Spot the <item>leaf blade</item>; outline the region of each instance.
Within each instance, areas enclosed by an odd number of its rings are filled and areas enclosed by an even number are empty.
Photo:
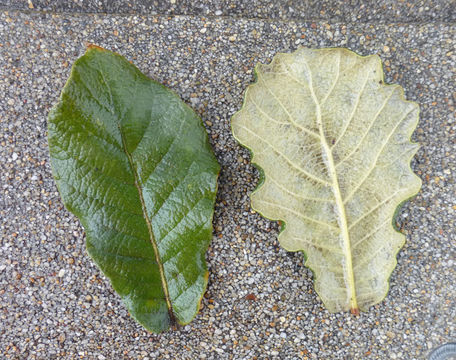
[[[285,222],[286,226],[279,236],[282,246],[291,251],[303,250],[307,255],[306,265],[316,274],[315,289],[330,311],[365,309],[382,300],[387,290],[389,276],[396,263],[395,255],[404,242],[404,236],[396,232],[391,225],[394,213],[398,205],[418,192],[422,181],[411,171],[409,163],[418,147],[409,140],[418,120],[418,107],[413,103],[405,101],[401,87],[384,85],[381,64],[377,56],[361,57],[345,49],[331,49],[313,50],[301,48],[294,53],[276,55],[270,65],[257,65],[256,73],[258,81],[247,88],[243,108],[231,118],[234,137],[252,151],[252,161],[262,169],[265,175],[263,182],[251,195],[252,207],[268,218]],[[393,196],[374,183],[381,184],[386,174],[395,185],[390,187],[398,194]],[[370,235],[369,226],[375,228]],[[381,237],[389,240],[380,242]]]
[[[207,284],[207,268],[204,257],[212,232],[212,220],[219,167],[210,147],[205,130],[196,114],[168,89],[143,75],[138,69],[118,55],[97,47],[91,47],[73,66],[72,73],[62,93],[60,101],[49,114],[49,141],[52,169],[65,206],[79,218],[86,231],[88,252],[100,268],[105,273],[133,316],[148,329],[155,332],[166,330],[175,320],[182,324],[189,323],[199,310],[199,304]],[[165,239],[162,230],[178,218],[177,214],[181,215],[179,219],[180,227]],[[167,265],[162,259],[177,257]],[[177,248],[181,254],[174,254]]]

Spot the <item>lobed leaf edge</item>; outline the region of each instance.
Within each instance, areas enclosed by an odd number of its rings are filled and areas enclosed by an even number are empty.
[[[400,98],[402,101],[416,105],[417,109],[417,113],[414,125],[410,127],[409,144],[418,145],[407,157],[408,169],[419,181],[419,185],[410,196],[406,194],[396,207],[391,220],[391,227],[402,236],[402,242],[395,252],[393,261],[391,262],[391,266],[387,268],[389,275],[387,280],[386,289],[382,297],[382,302],[386,297],[390,288],[390,281],[393,271],[397,265],[397,255],[405,244],[406,240],[405,236],[396,225],[397,218],[401,210],[405,203],[416,197],[420,190],[422,185],[422,181],[420,177],[416,175],[411,166],[411,162],[414,157],[421,146],[418,142],[414,142],[411,138],[419,123],[420,109],[418,102],[406,100],[403,87],[398,84],[387,84],[385,81],[385,76],[381,59],[377,54],[372,54],[363,56],[347,48],[330,47],[313,49],[313,51],[336,50],[340,50],[360,58],[372,57],[376,59],[378,68],[381,72],[383,85],[390,86],[397,86],[400,90]],[[241,108],[232,115],[230,123],[231,133],[239,145],[248,150],[251,159],[255,158],[253,150],[243,143],[237,138],[233,129],[233,119],[238,116],[245,109],[248,91],[251,86],[258,84],[258,70],[260,66],[269,65],[276,56],[291,54],[286,52],[277,52],[269,64],[257,63],[254,68],[254,80],[249,84],[244,92],[242,99],[243,100]],[[251,208],[265,218],[269,220],[278,222],[280,227],[277,239],[280,244],[286,251],[295,252],[302,252],[304,259],[304,265],[312,272],[312,276],[315,282],[316,276],[315,271],[310,267],[306,265],[308,254],[303,250],[291,250],[282,245],[280,238],[282,233],[286,227],[285,221],[278,219],[272,219],[266,216],[258,209],[254,207],[251,202]],[[259,172],[259,179],[255,188],[249,196],[251,198],[263,185],[266,176],[263,169],[259,164],[252,160],[251,163]],[[314,286],[314,289],[317,293],[320,300],[324,304],[322,298]],[[356,309],[351,311],[357,316],[360,312]],[[300,46],[292,52],[294,52],[306,47]],[[368,309],[361,308],[362,311],[367,311]]]

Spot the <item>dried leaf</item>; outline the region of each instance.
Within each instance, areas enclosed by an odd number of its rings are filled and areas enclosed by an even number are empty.
[[[409,141],[418,121],[418,107],[416,103],[405,101],[401,86],[384,84],[381,62],[378,56],[361,57],[346,49],[328,49],[314,50],[302,48],[293,53],[276,55],[270,65],[259,64],[256,68],[257,82],[247,88],[243,108],[232,118],[232,129],[237,140],[253,152],[252,160],[265,172],[263,181],[251,197],[252,207],[270,219],[283,221],[286,225],[278,238],[284,248],[291,251],[303,250],[307,257],[306,265],[315,273],[315,288],[328,309],[333,312],[350,309],[355,313],[381,301],[388,291],[388,279],[396,264],[396,255],[406,238],[393,228],[393,217],[399,205],[419,191],[422,181],[410,170],[410,161],[419,146]]]

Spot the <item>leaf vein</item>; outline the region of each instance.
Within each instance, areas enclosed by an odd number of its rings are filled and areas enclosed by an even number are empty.
[[[285,155],[277,149],[270,143],[266,140],[256,134],[248,128],[244,126],[240,125],[239,127],[245,130],[255,137],[259,139],[285,160],[295,169],[299,172],[304,175],[308,178],[314,181],[325,185],[329,187],[330,183],[308,172],[300,167],[296,165]]]
[[[354,242],[353,248],[354,250],[362,243],[373,235],[384,226],[387,224],[392,222],[393,221],[389,218],[387,218],[386,221],[383,222],[372,231],[359,240],[355,243]]]
[[[363,142],[365,138],[372,128],[373,127],[376,120],[385,107],[386,105],[389,101],[394,93],[396,89],[394,86],[391,92],[386,98],[382,104],[382,105],[373,118],[372,122],[369,125],[367,129],[363,135],[357,146],[352,149],[352,151],[336,164],[336,168],[355,153],[361,145]]]
[[[269,92],[283,109],[289,118],[290,121],[294,126],[315,137],[320,140],[320,136],[316,133],[302,126],[295,122],[292,116],[289,112],[288,110],[283,103],[276,95],[267,85],[267,84],[264,79],[260,76],[257,77],[262,81],[262,82],[267,91]]]
[[[170,197],[179,187],[185,180],[189,174],[191,168],[195,162],[195,159],[192,159],[192,162],[191,162],[187,171],[184,177],[181,178],[176,185],[177,186],[172,187],[171,191],[168,193],[167,193],[165,197],[157,209],[152,215],[151,213],[151,218],[152,218],[157,215],[160,210],[164,205]]]
[[[380,247],[373,252],[368,254],[368,256],[364,257],[360,262],[354,265],[354,269],[357,269],[362,266],[369,262],[379,253],[383,250],[384,250],[384,247]]]
[[[89,200],[93,200],[99,202],[101,206],[102,205],[106,207],[115,209],[115,210],[119,211],[119,210],[119,206],[108,204],[102,200],[98,198],[89,195],[87,192],[81,191],[82,187],[78,189],[68,182],[63,180],[61,180],[61,182],[66,184],[72,188],[73,188],[73,190],[72,194],[78,194],[78,196],[82,196]],[[142,214],[140,214],[127,210],[123,207],[120,211],[123,212],[142,218]]]
[[[397,191],[393,193],[393,194],[377,204],[365,213],[363,214],[352,223],[348,228],[349,230],[351,229],[358,223],[363,219],[369,215],[380,207],[387,202],[391,200],[395,197],[401,192]]]
[[[271,205],[276,207],[294,214],[304,219],[321,225],[330,228],[334,229],[338,231],[339,231],[339,228],[329,223],[322,221],[306,216],[303,214],[290,208],[271,202],[260,199],[256,199],[255,201],[258,201],[268,205]]]
[[[300,198],[304,200],[314,201],[321,202],[332,202],[332,200],[330,199],[321,198],[311,197],[304,196],[291,191],[284,186],[282,185],[269,174],[269,175],[266,179],[266,181],[270,181],[276,185],[278,187],[292,196]]]
[[[342,130],[340,135],[338,137],[334,143],[331,148],[331,150],[336,146],[343,137],[344,136],[346,131],[349,127],[359,106],[361,102],[361,97],[364,91],[364,90],[369,78],[368,73],[365,78],[365,80],[361,89],[354,104],[352,112],[351,112],[348,120]]]
[[[334,89],[335,88],[340,76],[340,54],[341,53],[337,52],[337,74],[333,83],[331,87],[328,91],[328,92],[322,100],[320,100],[320,106],[323,106],[326,101],[332,93]]]
[[[312,246],[312,247],[319,248],[333,252],[335,252],[339,254],[343,254],[343,252],[341,249],[324,245],[320,244],[316,244],[309,240],[307,240],[303,238],[295,237],[291,237],[295,240],[299,241],[304,242]]]
[[[200,224],[195,230],[194,228],[194,233],[196,230],[194,237],[197,237],[201,231],[207,224],[207,222],[202,224]],[[164,265],[165,264],[170,261],[176,257],[181,253],[184,248],[182,246],[182,248],[178,250],[178,252],[173,255],[169,258],[164,261]],[[178,237],[181,239],[183,239],[179,237],[181,236]],[[164,239],[165,238],[161,239],[164,240]],[[179,245],[181,245],[180,243]]]
[[[57,144],[53,144],[54,149],[55,148],[59,148],[60,150],[68,155],[68,157],[64,159],[58,158],[54,156],[56,158],[62,161],[67,161],[65,160],[71,159],[87,167],[91,170],[95,170],[104,176],[105,176],[119,183],[129,186],[134,186],[134,184],[126,182],[111,175],[106,173],[94,166],[90,163],[84,158],[80,158],[61,147]]]
[[[173,139],[170,143],[165,152],[154,166],[153,168],[147,176],[144,176],[145,180],[142,182],[146,183],[148,182],[150,178],[154,173],[157,168],[168,154],[169,154],[171,148],[174,144],[177,139],[180,138],[180,135],[182,131],[185,121],[182,121],[180,125],[179,129],[176,133],[174,138]]]
[[[359,190],[362,185],[370,175],[375,168],[380,156],[394,133],[399,126],[407,117],[414,109],[415,108],[411,108],[410,110],[406,112],[404,116],[400,119],[389,134],[385,141],[384,141],[373,162],[372,161],[372,166],[370,167],[360,183],[350,192],[344,200],[344,203],[348,202],[355,193]]]
[[[273,118],[267,113],[257,104],[253,98],[253,96],[249,97],[252,101],[252,102],[257,108],[260,112],[272,121],[278,124],[285,125],[291,124],[293,126],[297,129],[303,131],[317,139],[320,139],[320,136],[318,134],[311,130],[306,128],[306,127],[299,125],[295,122],[290,120],[289,122],[280,122]]]
[[[201,200],[205,199],[205,196],[203,196],[189,208],[186,213],[182,215],[182,216],[176,224],[161,237],[160,243],[168,237],[172,231],[174,231],[181,222],[186,218],[187,218],[189,213],[194,210],[194,209],[201,201]]]

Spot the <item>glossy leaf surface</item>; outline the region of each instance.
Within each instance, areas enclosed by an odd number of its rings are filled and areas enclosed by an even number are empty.
[[[303,250],[307,257],[306,264],[315,273],[315,288],[328,309],[333,312],[350,309],[355,313],[381,301],[388,291],[388,279],[396,264],[396,255],[406,238],[392,227],[393,218],[398,205],[419,191],[422,181],[410,170],[410,161],[419,146],[409,141],[418,121],[418,105],[405,100],[401,86],[384,84],[381,62],[378,56],[361,57],[346,49],[327,49],[315,50],[300,48],[294,53],[276,55],[270,65],[259,64],[256,69],[257,81],[248,87],[243,107],[232,119],[233,132],[238,141],[253,152],[252,159],[264,172],[264,181],[251,196],[252,207],[270,219],[283,221],[286,225],[278,238],[284,248],[291,251]]]
[[[175,321],[182,324],[190,322],[199,310],[199,304],[207,284],[207,271],[205,255],[212,233],[212,220],[219,166],[209,145],[207,135],[199,117],[172,92],[162,85],[148,78],[121,56],[91,45],[85,55],[77,60],[59,101],[49,115],[49,144],[52,169],[63,201],[67,208],[79,218],[86,231],[86,243],[88,252],[118,292],[133,317],[148,329],[155,332],[166,330]]]

